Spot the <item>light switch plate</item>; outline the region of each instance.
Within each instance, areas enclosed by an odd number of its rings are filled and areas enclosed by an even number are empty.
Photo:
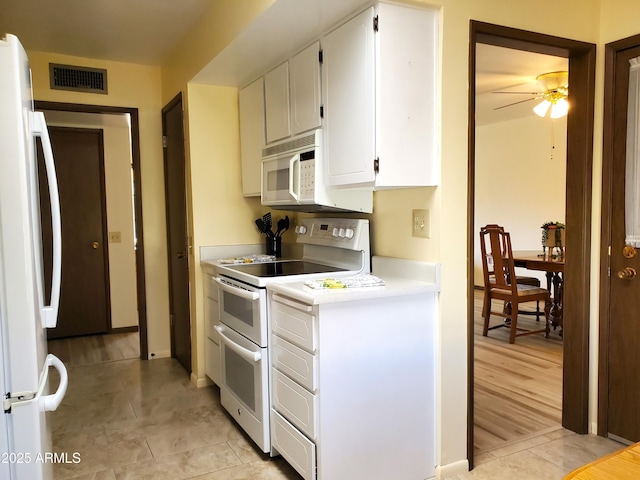
[[[430,211],[427,209],[412,209],[412,235],[415,237],[430,238]]]

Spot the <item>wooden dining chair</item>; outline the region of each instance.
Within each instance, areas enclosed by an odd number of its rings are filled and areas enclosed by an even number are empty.
[[[487,336],[489,330],[502,327],[510,328],[510,335],[509,342],[513,344],[517,336],[534,334],[544,332],[547,339],[549,335],[549,290],[536,286],[519,284],[515,281],[516,277],[510,235],[501,227],[497,225],[488,225],[480,229],[480,240],[485,288],[483,307],[484,324],[483,329],[483,336]],[[544,315],[545,319],[545,329],[527,330],[517,326],[519,305],[528,302],[536,302],[543,301],[545,305]],[[507,321],[490,327],[490,318],[492,314],[506,319]],[[501,301],[503,306],[500,311],[492,311],[492,303],[493,299]],[[494,261],[491,269],[489,263],[490,258]],[[508,308],[503,307],[508,304]]]
[[[540,280],[536,277],[531,276],[517,275],[516,278],[516,283],[523,285],[527,285],[539,287],[541,286]],[[536,317],[536,321],[539,321],[541,313],[539,300],[536,304],[536,308],[535,312],[528,310],[523,310],[519,311],[519,314],[524,315],[533,315]],[[494,282],[493,271],[493,261],[491,257],[487,258],[490,269],[489,276],[491,282]],[[496,224],[489,224],[484,228],[495,228],[504,231],[504,227]],[[484,318],[484,309],[481,316]],[[503,245],[503,250],[507,247]],[[505,301],[505,309],[507,305]]]

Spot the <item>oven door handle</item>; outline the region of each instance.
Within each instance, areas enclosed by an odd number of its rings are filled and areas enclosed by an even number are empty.
[[[235,287],[224,282],[219,279],[221,278],[215,278],[216,282],[221,289],[227,292],[247,300],[254,301],[259,299],[259,292],[254,292],[248,291],[241,288]]]
[[[239,355],[248,361],[256,363],[260,361],[262,356],[260,352],[254,352],[247,349],[237,344],[231,339],[224,334],[224,328],[218,325],[215,325],[214,328],[220,335],[223,341],[225,341],[226,345],[234,351]]]

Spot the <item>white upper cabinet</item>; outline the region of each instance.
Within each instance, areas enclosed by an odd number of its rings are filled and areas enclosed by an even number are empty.
[[[317,128],[321,126],[320,104],[321,100],[320,79],[320,62],[319,58],[320,50],[319,42],[316,42],[289,60],[290,111],[291,134],[296,135]]]
[[[319,43],[316,42],[265,75],[266,134],[267,144],[294,135],[308,131],[321,126],[320,105],[321,100],[320,83],[320,76]]]
[[[242,170],[242,187],[244,196],[261,196],[261,170],[262,150],[265,144],[265,116],[264,93],[264,81],[261,77],[239,91],[239,99],[240,135]]]
[[[267,139],[267,144],[287,137],[291,134],[290,126],[289,108],[289,62],[285,62],[267,73],[264,78],[265,86],[266,139]]]
[[[324,110],[325,144],[325,181],[329,186],[372,186],[377,189],[437,185],[439,180],[439,123],[436,109],[438,16],[437,10],[380,2],[320,39],[323,52],[322,79],[322,94]]]
[[[375,157],[375,106],[374,17],[374,9],[370,8],[330,33],[321,40],[323,55],[322,76],[324,117],[324,144],[325,180],[328,185],[341,185],[370,183],[375,180],[373,161]]]

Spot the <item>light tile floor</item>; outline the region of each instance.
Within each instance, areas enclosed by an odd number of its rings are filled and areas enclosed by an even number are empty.
[[[218,388],[214,387],[197,389],[189,381],[184,369],[173,359],[160,359],[148,361],[133,359],[69,367],[69,385],[67,396],[58,410],[49,414],[55,452],[80,453],[80,463],[56,464],[54,470],[55,480],[74,478],[86,480],[142,479],[257,480],[296,480],[301,478],[282,458],[269,459],[262,455],[237,427],[220,405]],[[485,453],[477,459],[477,466],[472,472],[452,477],[456,479],[526,480],[560,479],[571,470],[619,448],[620,444],[599,437],[579,435],[561,429]]]

